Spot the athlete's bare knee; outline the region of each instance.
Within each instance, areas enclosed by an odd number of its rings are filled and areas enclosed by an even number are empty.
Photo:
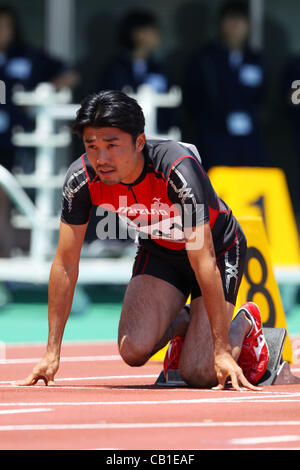
[[[127,334],[121,337],[119,344],[119,351],[122,358],[129,366],[136,367],[142,366],[146,363],[150,356],[150,354],[143,345],[139,344],[137,341],[133,341]]]

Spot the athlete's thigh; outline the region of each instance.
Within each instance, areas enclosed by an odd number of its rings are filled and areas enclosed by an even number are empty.
[[[144,344],[146,349],[153,347],[160,341],[172,321],[185,304],[186,296],[174,286],[170,283],[164,280],[148,274],[140,274],[131,279],[127,288],[124,299],[119,326],[119,345],[125,335],[134,343],[139,345]]]
[[[180,359],[180,369],[182,376],[190,385],[197,386],[213,386],[216,381],[216,377],[214,367],[214,344],[208,315],[204,304],[203,297],[198,297],[192,301],[190,311],[191,318],[185,339]],[[232,318],[234,307],[232,303],[226,301],[227,309],[227,318],[229,325]]]

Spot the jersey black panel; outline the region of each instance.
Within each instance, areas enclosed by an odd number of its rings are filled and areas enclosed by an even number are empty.
[[[168,179],[168,194],[171,201],[176,204],[180,204],[183,210],[183,227],[192,227],[209,221],[209,199],[206,193],[207,177],[203,172],[198,163],[194,158],[185,157],[172,167]],[[212,198],[215,196],[212,193]]]
[[[174,165],[176,161],[184,156],[191,156],[197,159],[201,163],[200,157],[195,146],[193,145],[181,143],[169,140],[156,140],[147,140],[145,151],[151,162],[156,170],[162,174],[167,181],[172,166]]]
[[[89,178],[82,161],[82,156],[72,163],[68,170],[63,187],[62,198],[62,205],[61,220],[69,224],[76,225],[80,225],[88,222],[90,215],[90,211],[92,206],[89,189]]]

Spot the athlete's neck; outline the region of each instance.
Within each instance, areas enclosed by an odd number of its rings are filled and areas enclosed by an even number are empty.
[[[145,163],[145,157],[143,153],[144,152],[139,152],[137,156],[137,163],[133,171],[126,178],[122,179],[121,183],[129,185],[133,184],[141,175],[144,169]]]

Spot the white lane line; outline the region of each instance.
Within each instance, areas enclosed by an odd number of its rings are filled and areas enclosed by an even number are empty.
[[[97,385],[93,386],[89,385],[84,386],[76,385],[52,385],[47,388],[59,390],[108,390],[109,387],[117,387],[118,391],[141,391],[141,388],[132,388],[131,384],[129,389],[125,387],[127,386],[123,386],[114,384],[114,385],[111,384],[106,386],[102,385]],[[270,397],[266,397],[262,401],[262,397],[257,400],[258,397],[242,397],[247,399],[246,403],[251,403],[257,404],[264,403],[298,403],[300,402],[300,398],[293,398],[277,399],[276,396],[274,400],[271,394]],[[0,385],[0,389],[25,389],[29,390],[40,389],[45,389],[46,388],[45,384],[40,381],[40,385],[38,384],[32,387],[15,385],[15,382],[9,382],[9,384],[4,385]],[[226,403],[245,403],[245,401],[241,398],[235,400],[230,399],[218,400],[202,400],[201,403],[205,402],[210,403],[219,403],[217,402]],[[144,388],[142,392],[160,392],[160,390],[154,389],[148,389]],[[177,390],[169,390],[169,392],[174,392]],[[123,402],[120,402],[116,404],[123,404]],[[159,402],[162,403],[170,403],[168,402]],[[144,405],[144,402],[139,403]],[[133,404],[137,402],[135,402],[128,404]],[[196,403],[193,400],[192,403]],[[145,404],[151,404],[151,402]],[[196,401],[197,403],[201,401]]]
[[[253,426],[255,427],[260,426],[264,427],[269,426],[300,426],[300,421],[245,421],[240,422],[236,421],[232,422],[208,422],[204,421],[202,422],[172,422],[164,423],[166,422],[142,423],[108,423],[100,422],[102,423],[54,424],[36,424],[14,425],[8,425],[0,426],[0,432],[11,431],[38,431],[61,430],[86,430],[105,429],[103,430],[112,429],[143,429],[166,428],[204,428],[217,427],[221,428],[228,427],[246,427]]]
[[[263,398],[282,397],[294,397],[296,392],[286,392],[260,391],[258,396],[256,391],[249,390],[245,388],[238,393],[245,395],[239,398],[240,400],[245,399],[249,400],[259,398],[261,401]],[[235,390],[217,391],[217,392],[211,389],[202,389],[200,393],[205,394],[223,396],[226,394],[226,398],[237,394]],[[60,385],[56,388],[63,389],[77,389],[92,390],[107,389],[107,386],[101,387],[100,385],[96,385],[93,387],[89,385],[85,386],[66,386]],[[33,387],[16,385],[17,380],[10,380],[8,381],[0,381],[0,388],[24,388],[29,390]],[[100,377],[89,377],[67,378],[55,378],[55,382],[62,381],[60,382],[71,380],[77,381],[84,380],[103,379],[105,380],[106,376]],[[188,389],[182,388],[168,388],[168,394],[173,393],[177,393],[177,394],[189,392],[199,393],[199,389],[193,388]],[[157,375],[147,374],[145,375],[115,376],[111,376],[112,379],[132,378],[157,377]],[[142,392],[161,393],[162,388],[144,388]],[[41,379],[32,389],[40,388],[45,388],[44,383],[43,385]],[[124,390],[133,391],[140,390],[140,388],[128,388],[118,388],[118,390]],[[55,385],[50,387],[55,389]]]
[[[41,412],[45,412],[52,411],[52,409],[50,408],[28,408],[24,409],[18,409],[4,410],[0,410],[0,415],[15,414],[30,413]]]
[[[92,361],[90,362],[99,361],[122,361],[121,355],[97,355],[95,356],[70,356],[61,357],[60,362],[87,362]],[[16,358],[10,359],[0,360],[0,365],[13,364],[19,364],[32,363],[39,362],[41,358]]]
[[[63,378],[55,379],[55,381],[72,381],[93,380],[107,380],[120,379],[141,378],[157,378],[157,374],[141,374],[139,375],[132,375],[112,376],[107,376],[91,377],[87,377],[67,378]]]
[[[180,401],[187,404],[192,403],[246,403],[244,402],[257,404],[264,403],[280,403],[291,402],[299,403],[300,401],[299,393],[293,393],[285,394],[285,392],[281,392],[277,395],[273,392],[259,392],[260,396],[254,395],[256,392],[244,389],[239,393],[250,393],[251,395],[244,396],[216,398]],[[106,385],[97,385],[93,386],[89,385],[57,385],[48,386],[48,388],[59,390],[106,390],[110,387],[118,387],[118,391],[140,391],[141,389],[136,385],[137,388],[132,388],[133,386],[127,389],[125,384],[123,389],[121,385],[112,384]],[[17,385],[15,381],[4,381],[0,382],[0,389],[25,389],[29,390],[42,389],[46,387],[42,380],[41,380],[33,387]],[[174,401],[146,402],[119,402],[107,403],[109,404],[115,404],[119,405],[124,404],[149,404],[153,403],[156,404],[173,403],[177,404],[178,400]],[[152,392],[161,393],[161,389],[149,388],[144,388],[142,392]],[[187,389],[169,389],[167,393],[175,392],[179,393]],[[134,376],[128,376],[128,378],[151,377],[153,376],[149,374],[150,375]],[[211,392],[215,394],[221,395],[221,391],[216,392],[208,389],[201,392]],[[113,376],[112,379],[122,379],[122,376]],[[55,379],[55,383],[59,380],[63,381],[67,379]],[[191,389],[189,391],[197,391],[199,394],[199,390]],[[123,376],[123,378],[127,378],[127,376]],[[73,380],[77,380],[75,377]]]
[[[134,388],[130,386],[130,388],[126,388],[126,384],[122,387],[121,385],[107,386],[102,385],[90,386],[91,385],[83,386],[75,385],[71,386],[61,385],[54,386],[56,385],[52,386],[47,387],[49,388],[59,390],[82,390],[89,391],[94,390],[98,391],[100,390],[104,390],[108,391],[110,387],[116,387],[118,391],[127,391],[125,392],[132,391],[139,391],[140,393],[141,389],[139,388]],[[14,389],[18,388],[23,389],[27,389],[27,391],[30,387],[32,390],[32,387],[26,386],[19,386],[5,385],[1,385],[0,389]],[[34,389],[41,389],[45,390],[46,387],[45,384],[38,385],[38,384],[34,386]],[[143,391],[149,392],[153,391],[153,389],[144,389]]]
[[[53,385],[46,387],[45,383],[40,385],[38,384],[37,383],[34,387],[14,385],[2,385],[1,384],[0,389],[15,389],[17,388],[26,390],[33,389],[41,389],[45,390],[46,388],[48,389],[65,390],[97,390],[108,390],[108,386],[75,386],[77,385],[71,386],[63,386],[65,385],[57,386],[53,386]],[[121,390],[125,390],[127,391],[129,389],[118,387],[118,391]],[[139,389],[134,389],[139,391],[141,390]]]
[[[278,450],[290,450],[288,451],[296,450],[300,450],[300,447],[291,447],[274,446],[270,447],[251,447],[251,450],[273,450],[271,451]],[[231,450],[241,450],[240,446],[235,448],[229,449]]]
[[[128,379],[135,378],[133,379],[140,378],[156,378],[158,374],[145,374],[141,375],[129,375],[113,376],[109,376],[87,377],[77,377],[59,378],[55,378],[55,382],[74,381],[96,380],[112,380],[116,379],[119,380]],[[0,385],[9,384],[16,384],[16,381],[0,381]]]
[[[205,403],[209,404],[222,403],[220,404],[228,403],[232,404],[233,403],[263,403],[267,402],[276,404],[283,401],[294,401],[299,403],[299,399],[295,401],[292,397],[299,397],[299,393],[287,396],[291,399],[282,400],[282,395],[272,395],[268,401],[265,396],[262,401],[257,394],[256,397],[248,396],[225,397],[215,398],[185,399],[163,400],[151,400],[117,401],[110,401],[78,402],[75,401],[71,402],[34,402],[28,403],[24,402],[4,403],[0,402],[0,406],[73,406],[116,406],[143,405],[141,406],[150,405],[165,405],[176,404],[174,405],[183,404],[198,404]],[[279,398],[278,400],[274,400],[273,398]]]
[[[300,435],[282,435],[278,436],[266,436],[250,438],[243,438],[231,439],[228,444],[239,445],[248,445],[259,444],[272,443],[289,442],[300,441]]]

